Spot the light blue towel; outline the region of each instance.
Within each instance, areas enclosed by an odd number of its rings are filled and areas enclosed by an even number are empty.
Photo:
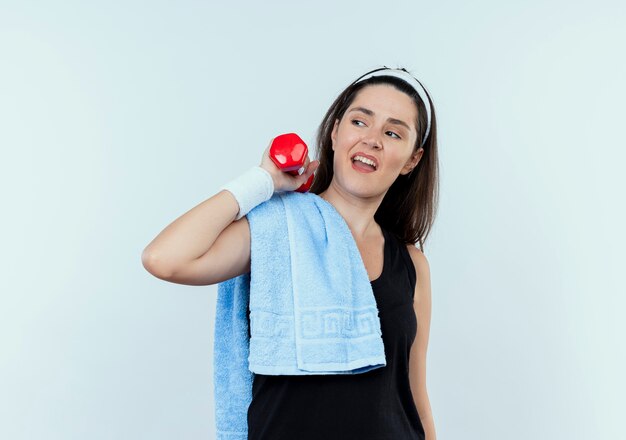
[[[214,381],[217,440],[247,440],[247,411],[252,398],[253,373],[271,375],[355,374],[386,366],[386,361],[378,311],[371,284],[357,245],[344,219],[328,201],[313,193],[283,192],[273,194],[271,199],[255,207],[247,215],[251,233],[251,271],[218,284],[214,341]],[[250,310],[250,329],[248,325],[248,305]]]

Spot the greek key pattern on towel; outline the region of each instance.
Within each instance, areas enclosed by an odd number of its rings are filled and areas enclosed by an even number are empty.
[[[374,334],[380,334],[377,330],[376,325],[378,321],[378,312],[374,309],[355,311],[339,308],[307,311],[301,313],[300,329],[301,338],[306,339],[359,337]],[[251,311],[250,321],[253,334],[258,337],[279,338],[293,338],[293,325],[294,317],[261,311]]]
[[[293,330],[293,317],[288,315],[280,315],[275,313],[260,311],[251,311],[250,316],[250,325],[252,334],[256,337],[294,339]]]
[[[301,336],[303,339],[336,338],[347,338],[365,336],[376,333],[376,325],[378,318],[376,309],[369,309],[357,311],[339,308],[330,308],[332,309],[316,310],[302,312],[300,324]]]

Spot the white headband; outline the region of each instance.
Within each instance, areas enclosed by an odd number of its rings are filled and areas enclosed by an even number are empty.
[[[427,139],[430,131],[431,119],[431,113],[430,102],[426,93],[421,83],[406,71],[399,69],[386,68],[384,69],[378,70],[367,74],[356,81],[355,84],[366,79],[377,76],[393,76],[403,80],[410,84],[418,93],[425,105],[427,116],[427,125],[426,132],[421,145],[422,147]]]

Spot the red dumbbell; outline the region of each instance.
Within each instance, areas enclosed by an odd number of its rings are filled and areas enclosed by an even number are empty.
[[[301,175],[305,170],[305,164],[308,154],[308,148],[304,141],[295,133],[287,133],[275,137],[270,147],[269,156],[279,169],[292,175]],[[307,192],[309,189],[314,179],[314,174],[311,174],[308,180],[294,191],[301,192]]]

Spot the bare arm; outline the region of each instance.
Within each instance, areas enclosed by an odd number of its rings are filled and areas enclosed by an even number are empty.
[[[429,264],[425,255],[413,245],[409,244],[407,247],[414,264],[416,272],[416,283],[414,297],[414,306],[418,327],[416,337],[410,351],[409,360],[409,370],[410,386],[425,434],[426,440],[436,440],[436,435],[434,421],[426,385],[427,350],[429,338],[431,319],[431,289]]]
[[[182,215],[172,222],[151,241],[142,253],[142,262],[147,271],[161,279],[181,284],[198,285],[211,285],[250,271],[250,235],[248,222],[245,216],[235,222],[239,209],[236,199],[229,191],[224,190],[219,192]]]
[[[250,271],[250,233],[248,221],[245,216],[235,221],[239,210],[239,206],[234,196],[228,190],[222,190],[185,213],[172,222],[151,241],[142,253],[142,264],[147,271],[158,278],[175,283],[193,285],[212,285]],[[275,191],[294,190],[304,183],[319,165],[319,161],[310,162],[307,157],[305,164],[306,170],[301,176],[292,176],[279,170],[269,157],[270,143],[263,154],[260,166],[270,172],[273,178]]]

